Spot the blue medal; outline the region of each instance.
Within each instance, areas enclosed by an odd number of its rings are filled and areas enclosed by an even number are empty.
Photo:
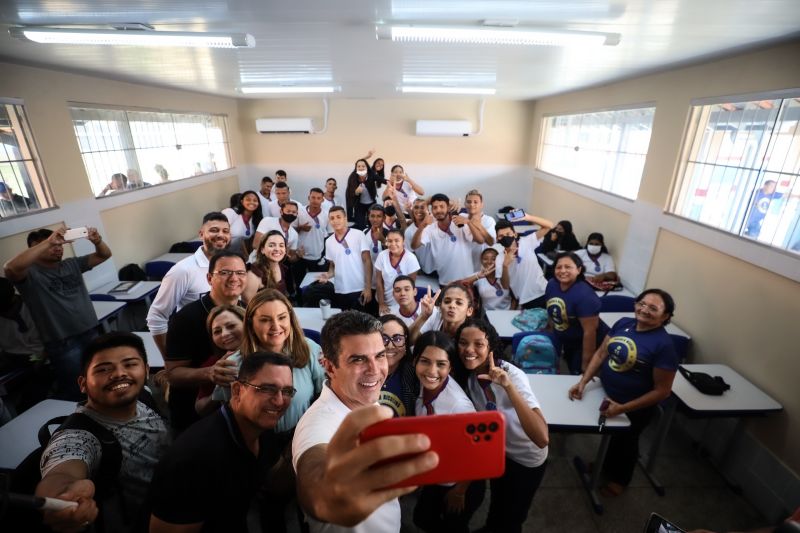
[[[451,235],[450,238],[451,242],[456,242],[457,238],[455,235]]]
[[[497,289],[496,294],[496,296],[501,297],[503,296],[503,290],[501,289]]]
[[[346,255],[350,255],[351,253],[351,249],[349,248],[345,248],[345,253]]]

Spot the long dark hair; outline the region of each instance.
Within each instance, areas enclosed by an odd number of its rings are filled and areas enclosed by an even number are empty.
[[[442,349],[447,355],[451,366],[450,373],[454,380],[461,385],[466,383],[468,372],[464,366],[457,352],[457,345],[450,336],[443,332],[431,330],[424,333],[418,338],[414,345],[413,352],[413,366],[415,367],[420,357],[427,347],[432,346]]]
[[[261,202],[259,195],[253,190],[246,190],[241,193],[236,205],[234,209],[237,214],[243,214],[245,211],[242,200],[249,194],[254,195],[258,203],[258,206],[252,215],[251,221],[253,222],[254,233],[263,217]]]
[[[486,335],[489,352],[493,354],[495,363],[503,359],[503,347],[501,339],[493,325],[485,320],[472,318],[468,318],[458,329],[455,336],[455,343],[457,348],[464,329],[472,327],[478,329]],[[463,376],[454,375],[460,385],[466,390],[467,378],[469,373],[464,366],[460,363],[463,370]]]
[[[377,185],[383,185],[387,183],[387,181],[385,178],[385,170],[386,164],[383,158],[376,158],[371,167],[367,167],[371,170],[372,175],[375,180]],[[381,170],[376,170],[375,166],[378,161],[380,161],[384,164]]]

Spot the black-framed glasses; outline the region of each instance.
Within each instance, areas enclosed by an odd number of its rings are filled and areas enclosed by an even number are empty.
[[[219,270],[214,272],[214,274],[224,277],[232,277],[230,276],[244,277],[248,274],[246,270],[230,270],[225,269]]]
[[[280,393],[283,397],[293,398],[297,391],[292,387],[280,387],[271,384],[257,385],[252,384],[243,380],[238,380],[238,382],[254,389],[259,393],[267,396],[271,398],[275,397]]]
[[[406,336],[402,334],[397,334],[390,337],[389,335],[382,334],[383,345],[388,346],[390,342],[396,347],[404,346],[406,342]]]

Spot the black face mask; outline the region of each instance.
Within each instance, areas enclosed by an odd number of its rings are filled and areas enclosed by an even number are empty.
[[[291,224],[293,222],[297,219],[297,215],[291,214],[282,214],[282,219],[286,222]]]
[[[385,207],[385,214],[390,217],[392,217],[396,215],[396,210],[394,206],[390,205]]]
[[[511,246],[514,242],[515,241],[515,237],[511,236],[504,236],[496,240],[505,248],[507,248]]]

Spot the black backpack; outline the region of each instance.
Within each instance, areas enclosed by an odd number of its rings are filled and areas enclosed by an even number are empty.
[[[130,263],[121,268],[118,275],[120,281],[147,281],[147,276],[145,272],[138,264]]]
[[[68,429],[88,431],[97,438],[101,445],[101,460],[98,470],[91,478],[95,486],[94,499],[102,509],[93,525],[93,531],[104,532],[102,502],[121,492],[119,473],[122,463],[122,449],[118,440],[110,430],[84,413],[76,412],[71,414],[52,418],[42,425],[37,435],[40,446],[28,455],[11,474],[7,489],[11,492],[25,494],[33,494],[41,478],[40,467],[41,458],[46,447],[54,434],[59,431]],[[24,531],[28,532],[51,531],[41,524],[41,511],[17,511],[11,510],[7,516],[3,517],[3,523],[13,526],[7,531]],[[154,399],[148,390],[143,388],[137,399],[160,415]],[[124,498],[120,498],[124,515],[128,514]],[[58,426],[54,432],[49,429],[53,426]]]

